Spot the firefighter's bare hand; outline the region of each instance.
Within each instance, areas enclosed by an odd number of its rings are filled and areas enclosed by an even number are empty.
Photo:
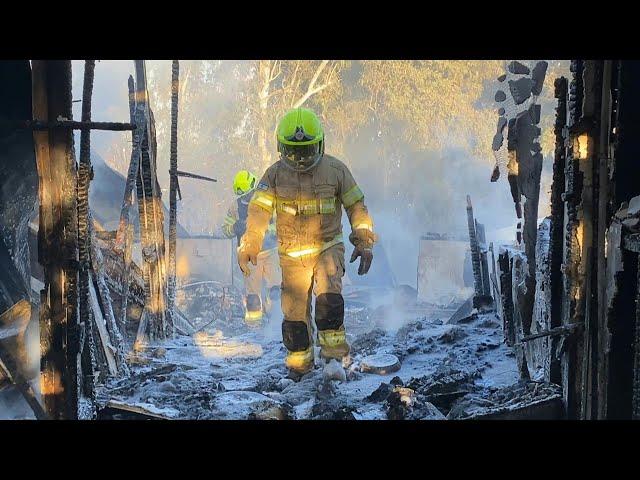
[[[366,274],[369,270],[373,259],[373,253],[371,248],[366,248],[361,246],[359,247],[355,247],[353,252],[351,256],[350,263],[353,263],[360,256],[360,262],[358,270],[358,274],[362,275]]]

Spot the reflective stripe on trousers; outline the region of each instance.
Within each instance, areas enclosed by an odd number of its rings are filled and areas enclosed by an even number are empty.
[[[310,257],[293,258],[286,255],[280,255],[282,274],[282,308],[285,320],[294,321],[303,321],[310,328],[312,292],[317,297],[323,294],[333,294],[341,296],[342,288],[342,278],[345,272],[344,261],[345,248],[343,243],[337,243],[318,254]],[[339,325],[343,323],[343,318],[339,318]]]

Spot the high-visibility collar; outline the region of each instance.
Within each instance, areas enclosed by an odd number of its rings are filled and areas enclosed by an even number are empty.
[[[279,249],[279,253],[286,255],[292,258],[299,258],[305,256],[316,255],[337,244],[342,243],[343,239],[342,233],[339,233],[331,240],[320,245],[312,245],[300,248],[292,249],[284,250],[286,249]]]

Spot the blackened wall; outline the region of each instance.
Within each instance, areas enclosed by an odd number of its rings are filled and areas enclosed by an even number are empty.
[[[30,277],[29,262],[28,223],[36,211],[38,181],[32,132],[28,130],[14,130],[8,126],[0,127],[0,248],[6,249],[13,260],[27,291]],[[16,61],[0,61],[0,121],[30,120],[32,116],[31,109],[31,73],[29,61],[20,60]],[[1,281],[4,272],[0,272]]]

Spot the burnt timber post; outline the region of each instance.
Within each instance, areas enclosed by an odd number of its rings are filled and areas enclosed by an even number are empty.
[[[39,208],[38,259],[44,270],[45,285],[41,293],[40,326],[41,330],[41,392],[45,411],[52,419],[73,419],[78,417],[78,391],[79,381],[77,373],[78,357],[81,339],[77,309],[78,259],[76,187],[76,167],[73,151],[72,129],[61,128],[33,132],[39,181]],[[37,121],[50,122],[59,118],[72,119],[71,75],[71,61],[47,61],[33,60],[32,65],[33,118]]]
[[[482,280],[480,262],[480,258],[474,218],[473,213],[473,209],[470,196],[467,194],[467,216],[469,237],[473,272],[475,297],[482,295]]]
[[[480,224],[475,221],[473,213],[473,209],[470,196],[467,194],[467,216],[469,237],[474,281],[474,291],[473,304],[474,308],[484,308],[493,306],[493,300],[490,293],[486,252],[483,254],[480,250],[479,240],[484,241],[484,232],[483,227],[479,233],[477,228]],[[482,234],[480,240],[478,233]]]
[[[165,246],[163,224],[163,213],[161,205],[161,194],[156,175],[156,147],[155,128],[152,111],[149,107],[144,60],[135,60],[136,78],[136,126],[141,135],[139,168],[137,178],[137,195],[139,212],[145,289],[145,306],[138,330],[136,341],[136,346],[142,346],[149,340],[164,339],[172,329],[167,313],[166,292]]]
[[[79,183],[77,174],[72,131],[76,128],[86,134],[93,129],[120,131],[136,129],[132,124],[90,121],[93,64],[90,60],[86,71],[83,95],[83,119],[79,122],[72,120],[71,61],[45,61],[33,60],[32,65],[32,120],[12,125],[17,129],[28,129],[33,131],[38,177],[39,215],[38,244],[38,261],[43,267],[45,283],[40,293],[40,336],[41,364],[40,387],[45,414],[51,419],[77,419],[81,416],[80,399],[82,395],[92,403],[93,359],[89,354],[92,350],[87,332],[91,325],[80,323],[78,294],[80,265],[79,246],[79,222],[91,229],[85,215],[88,211],[88,185],[90,180],[89,135],[82,135],[81,155],[82,175]],[[80,219],[78,208],[78,196],[82,198]],[[82,407],[82,418],[92,415]],[[83,250],[87,238],[83,235]]]
[[[577,236],[583,237],[579,209],[582,193],[582,174],[579,167],[578,150],[574,148],[573,138],[568,138],[567,143],[565,173],[565,186],[563,196],[565,204],[565,219],[564,223],[565,241],[562,269],[564,273],[562,316],[562,325],[566,326],[573,323],[584,323],[583,318],[578,317],[577,308],[582,296],[579,268],[581,256],[581,244]],[[571,339],[565,339],[561,361],[561,370],[563,393],[567,418],[576,419],[580,417],[582,396],[580,391],[582,368],[582,356],[583,344],[582,337],[575,337]],[[579,60],[572,60],[571,65],[572,79],[569,90],[569,116],[567,124],[569,129],[581,116],[583,97],[582,75],[583,71],[583,62]]]
[[[136,184],[136,179],[139,168],[141,135],[140,129],[136,129],[132,134],[132,149],[129,168],[125,186],[124,198],[122,203],[120,219],[115,242],[115,250],[122,253],[124,265],[123,272],[121,280],[122,288],[120,323],[122,331],[126,332],[128,300],[130,281],[130,274],[131,256],[133,237],[133,226],[131,222],[131,209],[133,202],[133,190]],[[129,109],[131,123],[134,123],[136,112],[136,94],[134,80],[131,74],[128,79]]]
[[[172,64],[171,99],[171,127],[170,150],[170,204],[169,227],[168,289],[168,312],[172,319],[172,325],[175,324],[176,271],[177,201],[178,184],[177,165],[177,146],[178,108],[179,78],[179,64],[178,60],[173,60]]]
[[[79,321],[84,331],[85,339],[82,351],[83,389],[83,394],[91,400],[91,404],[95,404],[95,379],[94,371],[96,367],[94,355],[95,341],[89,291],[91,256],[91,238],[89,232],[90,215],[89,210],[89,190],[92,173],[90,154],[90,130],[82,130],[80,136],[80,150],[78,172],[77,204],[78,212],[79,273]],[[85,60],[81,121],[90,123],[91,117],[91,104],[94,78],[95,60]]]
[[[638,275],[640,246],[637,241],[637,227],[628,228],[626,221],[617,220],[608,222],[607,251],[606,316],[601,337],[605,365],[601,365],[598,398],[598,418],[615,419],[640,418],[640,367],[638,354],[640,350],[640,327],[637,316],[635,322],[629,320],[629,312],[638,310]],[[640,77],[640,62],[631,60],[619,60],[612,63],[609,93],[603,86],[603,104],[611,99],[611,109],[603,108],[602,128],[608,121],[611,128],[607,129],[609,140],[608,168],[607,173],[611,181],[608,188],[609,214],[616,210],[633,210],[637,208],[637,197],[640,193],[638,156],[640,152],[640,123],[638,119],[640,108],[640,93],[637,87]],[[615,220],[612,216],[608,215],[608,219]],[[603,71],[608,69],[606,62]]]
[[[563,292],[562,265],[564,241],[563,237],[565,214],[563,195],[565,184],[566,144],[567,108],[568,82],[566,78],[562,77],[555,80],[554,87],[554,95],[557,100],[556,119],[554,128],[555,140],[555,148],[553,170],[553,180],[551,194],[551,215],[552,219],[550,233],[550,242],[549,246],[551,299],[550,312],[550,328],[560,327],[562,323],[562,296]],[[549,374],[551,383],[561,384],[561,367],[560,362],[555,353],[558,346],[558,338],[551,338],[550,366]]]

